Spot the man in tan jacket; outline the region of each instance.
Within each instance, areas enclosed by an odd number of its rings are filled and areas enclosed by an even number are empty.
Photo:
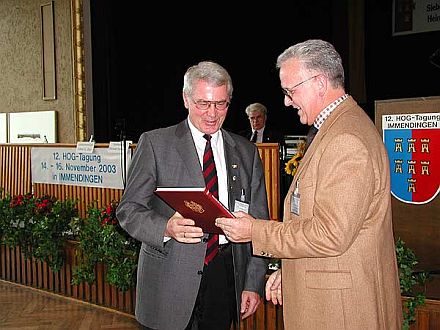
[[[382,140],[372,121],[344,89],[344,72],[340,56],[330,43],[320,40],[308,40],[286,49],[278,58],[277,63],[285,104],[297,109],[301,123],[314,126],[317,133],[306,152],[285,199],[283,222],[257,220],[242,212],[235,213],[238,219],[217,219],[217,225],[223,229],[229,240],[236,242],[252,242],[253,254],[282,259],[282,276],[280,270],[271,275],[266,285],[266,298],[276,304],[283,304],[284,325],[286,329],[366,330],[381,329],[387,330],[400,329],[402,324],[402,311],[392,223],[389,162]]]

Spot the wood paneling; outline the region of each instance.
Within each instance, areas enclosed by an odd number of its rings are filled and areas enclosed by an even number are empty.
[[[46,263],[33,259],[25,259],[25,258],[19,247],[11,248],[0,244],[0,279],[45,290],[51,292],[71,297],[124,312],[134,314],[135,298],[134,290],[123,292],[105,283],[105,269],[102,265],[98,265],[95,271],[97,279],[96,284],[91,285],[87,284],[75,285],[72,284],[72,275],[73,269],[76,263],[75,256],[75,247],[78,243],[69,241],[66,246],[66,253],[67,257],[65,263],[59,272],[55,273],[50,269]],[[23,273],[28,275],[22,276]]]
[[[268,201],[270,218],[273,220],[280,220],[280,162],[279,143],[261,143],[257,145],[262,161],[265,174],[265,178]]]
[[[4,145],[0,144],[0,196],[3,197],[7,192],[11,195],[15,195],[27,193],[31,191],[31,180],[30,176],[31,172],[30,155],[30,147],[23,145]]]

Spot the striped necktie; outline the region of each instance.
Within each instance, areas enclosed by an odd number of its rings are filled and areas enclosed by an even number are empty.
[[[204,152],[203,159],[203,174],[205,181],[206,186],[211,193],[214,197],[219,198],[218,191],[218,179],[214,160],[213,153],[211,145],[211,136],[205,133],[204,138],[207,140]],[[218,234],[209,234],[208,239],[207,248],[205,258],[205,264],[207,265],[216,256],[218,252],[219,240]]]

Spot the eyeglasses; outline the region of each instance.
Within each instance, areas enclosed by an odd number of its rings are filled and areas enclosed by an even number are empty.
[[[230,104],[230,102],[224,100],[220,101],[214,101],[200,100],[194,101],[196,100],[192,100],[196,106],[199,110],[206,110],[210,108],[212,103],[214,105],[215,109],[220,110],[224,110],[228,108]]]
[[[317,77],[320,74],[313,76],[297,84],[290,88],[280,88],[282,89],[282,93],[291,100],[292,100],[292,97],[296,89],[303,84]]]

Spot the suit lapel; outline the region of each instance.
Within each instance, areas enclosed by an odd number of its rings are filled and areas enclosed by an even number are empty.
[[[200,163],[191,133],[188,124],[186,120],[177,125],[175,133],[175,139],[173,147],[177,153],[181,158],[184,165],[189,173],[191,173],[190,177],[194,179],[194,185],[201,186],[201,187],[205,185],[203,174]],[[194,169],[199,169],[199,175],[197,175],[197,171]]]
[[[229,200],[229,209],[233,209],[236,197],[241,193],[242,186],[241,181],[240,170],[242,166],[241,159],[237,150],[235,142],[232,138],[229,133],[222,129],[221,131],[222,133],[224,144],[225,159],[227,175],[227,179]]]

